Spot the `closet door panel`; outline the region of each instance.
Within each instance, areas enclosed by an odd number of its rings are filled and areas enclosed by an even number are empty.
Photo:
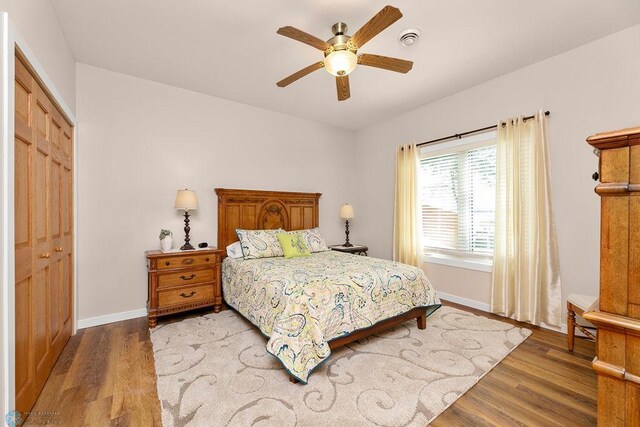
[[[14,151],[15,160],[14,183],[15,198],[14,202],[15,216],[15,252],[16,282],[19,282],[30,276],[32,269],[32,251],[33,247],[31,214],[32,210],[32,146],[33,133],[32,124],[32,106],[35,88],[35,81],[28,71],[20,62],[16,61],[15,78],[15,128]]]
[[[49,153],[50,119],[51,104],[44,90],[38,86],[36,93],[36,103],[34,115],[34,121],[36,133],[36,139],[38,148],[48,153]]]
[[[46,254],[46,250],[50,240],[49,227],[49,217],[48,194],[50,191],[49,186],[48,171],[49,167],[47,154],[37,149],[35,160],[34,170],[35,174],[34,197],[34,210],[35,236],[38,247],[43,250],[42,255]]]
[[[14,158],[14,210],[15,248],[15,386],[16,409],[21,410],[29,410],[35,397],[34,311],[34,245],[35,245],[33,212],[34,208],[34,140],[33,117],[36,87],[35,81],[24,65],[16,60],[15,77],[15,115]]]
[[[32,117],[33,87],[35,83],[33,78],[28,71],[20,62],[16,61],[15,78],[15,134],[24,140],[30,141],[32,137]]]
[[[14,149],[15,157],[14,181],[15,237],[15,259],[16,281],[21,281],[30,276],[32,272],[33,237],[32,224],[32,191],[33,187],[32,176],[32,152],[30,143],[16,136]]]
[[[62,265],[64,261],[62,253],[63,249],[62,236],[62,218],[60,201],[62,178],[62,167],[55,155],[56,151],[53,142],[55,133],[52,133],[52,147],[51,172],[49,183],[51,190],[49,194],[50,205],[49,218],[49,222],[51,226],[51,283],[49,289],[49,307],[51,334],[51,347],[55,349],[62,345],[62,341],[66,341],[63,336],[64,321],[62,312],[63,282]]]
[[[66,122],[62,122],[62,132],[60,136],[60,142],[62,150],[62,154],[64,161],[65,166],[69,169],[71,169],[72,165],[73,143],[72,134],[72,128]]]
[[[72,299],[72,267],[73,263],[71,254],[67,253],[62,257],[61,264],[62,269],[61,274],[61,321],[65,330],[65,334],[70,334],[71,326],[71,317],[72,313],[71,309]]]
[[[73,192],[73,179],[71,170],[64,166],[61,168],[61,192],[60,201],[61,205],[62,249],[62,281],[61,285],[62,295],[62,319],[68,329],[71,325],[72,311],[73,264],[73,208],[72,210],[73,202],[72,196]]]
[[[36,383],[38,383],[38,377],[41,377],[43,369],[46,369],[49,354],[49,350],[47,312],[47,290],[49,282],[49,268],[48,266],[39,270],[34,276],[34,283],[32,296],[33,306],[33,314],[34,348],[36,371]]]
[[[72,184],[73,180],[72,175],[72,171],[66,167],[63,167],[62,171],[61,192],[61,214],[62,218],[61,222],[62,228],[62,236],[66,238],[70,238],[72,234],[72,217],[73,213],[72,208]]]
[[[59,241],[62,236],[62,229],[61,196],[62,166],[59,162],[59,160],[54,158],[51,163],[50,176],[50,217],[49,221],[51,229],[52,246],[59,246]]]
[[[49,284],[47,290],[47,307],[49,335],[49,346],[53,351],[56,358],[60,339],[63,324],[61,321],[61,292],[60,288],[61,276],[61,257],[51,263]]]
[[[33,353],[32,349],[33,345],[31,332],[32,328],[32,318],[31,314],[32,292],[31,293],[32,283],[30,277],[16,283],[15,292],[15,307],[16,325],[15,348],[16,363],[15,366],[15,389],[17,406],[19,410],[23,408],[19,404],[33,394],[33,384],[35,371],[32,369],[33,363]]]

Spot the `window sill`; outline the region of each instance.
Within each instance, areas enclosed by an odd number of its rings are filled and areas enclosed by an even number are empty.
[[[426,263],[431,263],[479,271],[492,273],[493,268],[492,261],[488,261],[473,259],[465,259],[459,258],[438,254],[425,254],[423,261]]]

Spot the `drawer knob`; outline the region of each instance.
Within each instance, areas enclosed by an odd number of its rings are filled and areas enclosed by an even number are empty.
[[[187,258],[182,261],[183,264],[188,265],[193,264],[194,260],[193,258]]]
[[[165,261],[165,265],[168,266],[171,264],[171,263],[167,261],[166,263]]]
[[[188,277],[187,277],[183,275],[180,276],[181,279],[186,280],[190,280],[196,277],[196,275],[194,274],[192,274]]]
[[[62,252],[63,250],[63,248],[62,247],[58,247],[54,250],[57,252]]]
[[[204,260],[207,262],[209,262],[210,259],[208,257]]]
[[[190,294],[180,293],[180,296],[184,298],[189,298],[196,294],[196,291],[191,291]]]
[[[50,258],[50,253],[43,253],[41,256],[41,258],[46,259]]]

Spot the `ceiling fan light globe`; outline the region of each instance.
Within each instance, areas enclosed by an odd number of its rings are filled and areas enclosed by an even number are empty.
[[[327,55],[324,61],[325,69],[331,74],[335,76],[343,76],[347,75],[353,71],[357,64],[357,56],[351,50],[337,50],[339,51],[334,51]]]

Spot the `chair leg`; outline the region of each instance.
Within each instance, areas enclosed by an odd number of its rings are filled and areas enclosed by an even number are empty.
[[[569,302],[567,302],[567,328],[568,348],[569,352],[574,350],[575,333],[575,313],[572,304]]]
[[[291,383],[295,383],[293,384],[299,383],[299,382],[294,376],[290,375],[289,374],[289,379]]]

